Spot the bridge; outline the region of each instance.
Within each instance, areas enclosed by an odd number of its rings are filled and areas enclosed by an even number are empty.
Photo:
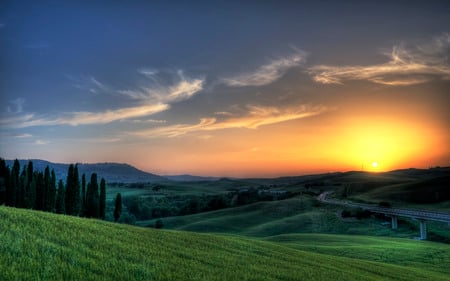
[[[446,223],[450,225],[450,213],[444,213],[424,210],[404,209],[387,207],[383,207],[375,205],[358,203],[333,199],[329,199],[328,196],[333,192],[323,192],[316,198],[321,202],[338,205],[350,207],[355,207],[367,210],[373,213],[383,214],[391,218],[391,223],[392,229],[397,229],[398,225],[398,217],[403,217],[415,219],[419,221],[420,225],[420,240],[427,240],[427,232],[426,221],[435,221],[442,222]]]

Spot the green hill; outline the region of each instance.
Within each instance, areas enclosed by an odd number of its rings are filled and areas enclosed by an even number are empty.
[[[417,262],[400,264],[395,260],[409,260],[418,242],[431,257],[437,257],[443,266],[449,262],[450,246],[442,244],[406,240],[402,247],[409,249],[403,256],[400,252],[395,259],[378,262],[370,261],[366,258],[344,257],[330,251],[318,251],[301,247],[301,241],[313,246],[314,239],[299,236],[290,238],[287,244],[280,236],[272,241],[264,241],[236,236],[224,236],[176,231],[156,230],[27,210],[2,207],[0,209],[0,280],[449,280],[448,271],[437,270],[433,267],[427,267],[428,260],[422,263],[416,255],[412,255]],[[390,240],[380,239],[379,249],[390,248]],[[364,241],[357,240],[353,242],[349,237],[346,246],[364,245]],[[370,257],[371,247],[363,254]],[[435,254],[439,248],[439,255]]]

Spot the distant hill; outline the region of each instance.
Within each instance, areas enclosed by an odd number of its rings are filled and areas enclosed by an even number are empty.
[[[220,179],[221,178],[215,177],[209,177],[195,176],[186,174],[184,175],[170,175],[162,176],[168,179],[173,181],[186,182],[205,181],[216,181]]]
[[[166,178],[153,174],[142,171],[128,164],[116,163],[101,163],[89,164],[79,163],[78,166],[80,178],[83,173],[86,174],[87,180],[89,180],[90,175],[97,172],[98,178],[104,178],[109,183],[117,182],[126,183],[153,182],[158,182],[167,181]],[[48,161],[37,159],[30,159],[33,163],[34,169],[43,171],[47,165],[50,169],[54,169],[57,179],[66,180],[69,164],[53,163]],[[21,167],[27,164],[29,160],[19,160]],[[6,164],[9,166],[13,165],[14,160],[6,160]]]

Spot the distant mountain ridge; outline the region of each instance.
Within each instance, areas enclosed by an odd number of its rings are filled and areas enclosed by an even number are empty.
[[[86,174],[87,181],[89,181],[90,175],[97,172],[98,178],[104,178],[107,182],[111,183],[115,182],[126,183],[155,182],[168,181],[165,177],[160,176],[140,170],[128,164],[122,163],[96,163],[92,164],[86,163],[78,163],[78,167],[80,179],[82,174]],[[70,164],[54,163],[45,160],[37,159],[23,159],[19,161],[22,169],[24,165],[28,164],[29,161],[32,161],[34,170],[44,171],[46,165],[55,170],[56,178],[64,181],[66,180],[68,168]],[[12,167],[14,160],[5,160],[8,166]]]

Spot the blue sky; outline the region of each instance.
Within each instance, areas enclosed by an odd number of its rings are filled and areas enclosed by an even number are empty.
[[[446,1],[174,1],[3,1],[0,5],[0,102],[0,156],[7,158],[41,158],[59,162],[128,162],[148,171],[170,174],[187,172],[206,175],[267,176],[336,170],[354,169],[367,162],[385,162],[384,169],[415,166],[450,165],[449,90],[450,3]],[[353,133],[344,138],[343,134],[349,127]],[[412,137],[418,140],[405,145]]]

